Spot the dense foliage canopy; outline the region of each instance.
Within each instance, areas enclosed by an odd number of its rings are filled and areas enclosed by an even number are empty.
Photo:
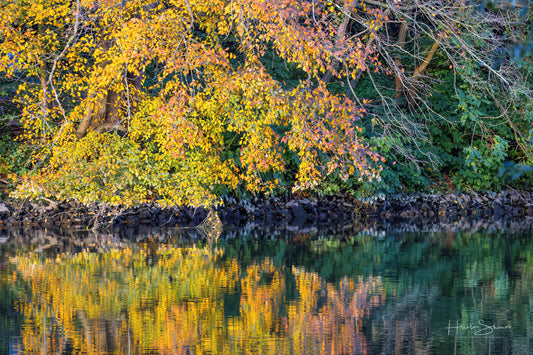
[[[532,112],[531,89],[532,62],[526,53],[516,58],[509,50],[529,36],[530,9],[526,5],[485,7],[469,2],[400,0],[390,1],[321,0],[309,1],[277,0],[180,0],[152,1],[130,0],[46,0],[28,1],[0,0],[0,69],[4,93],[13,95],[20,108],[7,112],[9,124],[20,123],[23,129],[18,150],[3,143],[2,173],[19,184],[15,196],[63,198],[130,204],[154,201],[164,204],[207,205],[226,195],[292,190],[349,188],[363,193],[425,187],[429,181],[446,181],[455,188],[496,189],[510,181],[507,175],[495,178],[507,160],[517,169],[531,163]]]

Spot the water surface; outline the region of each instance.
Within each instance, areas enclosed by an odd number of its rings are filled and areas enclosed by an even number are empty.
[[[0,243],[0,353],[23,354],[237,354],[526,354],[533,354],[533,233],[529,228],[514,230],[459,229],[443,231],[414,228],[376,231],[371,228],[364,231],[330,235],[316,231],[285,233],[239,231],[225,234],[216,240],[175,238],[171,232],[134,239],[107,235],[59,238],[42,231],[30,238],[7,236]]]

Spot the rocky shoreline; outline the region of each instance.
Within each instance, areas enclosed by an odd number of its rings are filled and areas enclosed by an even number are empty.
[[[337,225],[349,225],[356,221],[371,220],[393,223],[425,220],[438,221],[450,221],[467,218],[474,220],[493,220],[528,217],[533,217],[533,192],[515,191],[505,191],[497,193],[478,194],[474,193],[444,194],[400,194],[362,199],[356,199],[350,196],[335,196],[300,198],[268,198],[241,202],[231,199],[214,209],[225,227],[230,228],[251,224],[269,226],[273,225],[286,226],[293,229]],[[58,202],[46,200],[39,203],[21,202],[0,202],[0,228],[8,228],[26,226],[48,228],[105,230],[110,228],[143,226],[164,228],[197,226],[205,220],[209,211],[204,208],[176,207],[162,208],[149,204],[127,208],[102,204],[85,205],[77,202]]]

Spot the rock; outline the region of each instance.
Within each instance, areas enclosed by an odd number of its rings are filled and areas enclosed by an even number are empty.
[[[152,215],[149,209],[145,208],[142,209],[137,212],[137,214],[138,218],[142,220],[149,220],[151,224],[151,221]]]
[[[11,211],[9,209],[4,203],[0,204],[0,218],[5,218],[11,215]]]
[[[138,217],[134,215],[130,215],[125,221],[125,224],[129,226],[137,226],[139,223],[139,219]]]
[[[292,201],[287,202],[285,206],[288,208],[292,208],[294,206],[299,205],[298,201],[294,200],[290,200]]]
[[[278,211],[278,214],[281,219],[286,221],[290,220],[291,216],[291,214],[288,209],[284,208],[280,208]]]
[[[305,210],[300,204],[293,204],[291,207],[291,211],[294,220],[302,221],[303,219],[304,223],[308,218],[309,220],[309,215]]]
[[[13,226],[19,224],[20,222],[16,217],[12,216],[8,217],[8,218],[6,222],[6,225],[11,226]]]
[[[309,199],[305,198],[301,199],[299,201],[300,206],[301,205],[306,205],[311,204],[311,201]]]
[[[330,212],[329,215],[329,221],[337,221],[339,219],[339,215],[338,214],[334,212]]]

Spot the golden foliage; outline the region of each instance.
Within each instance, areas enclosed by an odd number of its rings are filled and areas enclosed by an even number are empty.
[[[346,68],[357,71],[365,70],[371,51],[363,46],[357,37],[335,42],[338,19],[343,16],[331,1],[215,1],[179,0],[148,3],[138,0],[77,1],[47,0],[14,2],[3,0],[0,21],[0,69],[6,76],[23,75],[27,81],[20,86],[18,99],[24,108],[25,142],[36,146],[35,162],[46,162],[37,174],[27,177],[16,195],[24,197],[44,196],[131,205],[151,201],[167,204],[207,205],[216,202],[217,196],[240,185],[252,192],[271,191],[279,186],[281,174],[295,175],[296,189],[314,187],[330,174],[338,174],[343,180],[353,175],[371,179],[379,175],[378,157],[363,144],[356,124],[362,112],[348,99],[330,94],[323,86],[311,83],[329,70],[339,75],[330,64],[332,60],[342,61]],[[296,63],[310,78],[294,89],[287,88],[272,78],[260,61],[270,46],[288,63]],[[290,154],[296,156],[297,171],[286,171]],[[367,15],[379,24],[382,18],[369,10]],[[238,44],[229,48],[224,44],[230,38]]]

